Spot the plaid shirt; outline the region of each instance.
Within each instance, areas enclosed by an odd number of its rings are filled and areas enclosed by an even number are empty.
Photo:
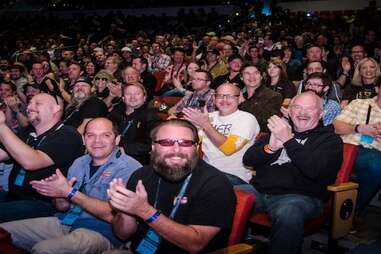
[[[214,91],[213,89],[209,89],[205,92],[198,93],[194,92],[186,91],[184,96],[176,105],[176,112],[180,112],[186,107],[195,108],[199,108],[200,106],[200,102],[202,101],[205,103],[201,103],[207,106],[207,112],[211,112],[215,111],[215,105],[214,98],[213,93],[214,95]]]
[[[337,116],[335,120],[338,120],[352,125],[361,124],[366,124],[366,121],[369,105],[371,106],[371,112],[370,116],[369,123],[370,124],[381,122],[381,111],[380,107],[376,104],[377,97],[370,99],[358,99],[354,100],[344,108],[339,116]],[[368,148],[374,148],[381,151],[381,141],[374,140],[371,144],[364,143],[360,143],[361,134],[352,134],[342,135],[343,142],[357,145],[361,145]]]
[[[323,110],[324,110],[323,120],[324,126],[326,126],[332,123],[336,116],[337,116],[340,114],[341,110],[340,104],[333,100],[326,98],[324,100]]]
[[[152,57],[151,68],[153,73],[154,72],[161,71],[165,71],[165,70],[169,65],[171,63],[171,59],[168,55],[164,54],[159,54],[161,55],[156,55]]]

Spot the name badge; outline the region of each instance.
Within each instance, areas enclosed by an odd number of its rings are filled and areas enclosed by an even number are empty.
[[[137,253],[144,254],[153,254],[156,252],[161,240],[161,238],[153,229],[149,229],[146,234],[145,236],[139,244],[136,250]]]
[[[62,224],[66,225],[71,226],[74,222],[80,215],[82,211],[82,210],[79,206],[75,205],[71,205],[71,207],[70,209],[65,216],[61,221]]]
[[[374,140],[374,137],[367,135],[361,135],[360,139],[360,143],[367,144],[372,144]]]
[[[20,169],[20,170],[14,182],[15,185],[20,187],[23,186],[24,181],[25,179],[26,171],[24,169]]]

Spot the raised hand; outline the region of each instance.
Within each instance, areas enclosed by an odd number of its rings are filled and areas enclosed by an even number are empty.
[[[141,180],[138,181],[136,188],[136,192],[131,191],[126,188],[125,187],[121,179],[115,179],[110,183],[110,187],[107,191],[109,197],[111,206],[124,213],[131,215],[135,215],[140,217],[144,217],[144,215],[151,207],[148,202],[147,193],[143,184]]]
[[[59,169],[56,169],[56,173],[51,176],[47,178],[37,181],[31,181],[30,183],[35,190],[42,195],[50,197],[59,198],[66,198],[68,194],[71,190],[73,185],[76,181],[76,178],[74,177],[69,180],[63,175]]]
[[[268,125],[267,125],[271,133],[274,137],[275,138],[281,142],[281,143],[283,147],[283,142],[284,143],[292,138],[293,138],[294,134],[293,135],[290,125],[285,121],[287,120],[282,119],[278,116],[276,115],[272,115],[268,120]]]
[[[181,111],[184,113],[184,118],[197,126],[201,128],[203,128],[207,125],[210,124],[210,121],[208,112],[206,108],[205,107],[202,113],[202,111],[198,109],[189,108],[185,108]]]

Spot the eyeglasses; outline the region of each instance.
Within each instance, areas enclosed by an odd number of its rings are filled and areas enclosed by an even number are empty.
[[[325,87],[325,85],[321,84],[319,84],[307,82],[306,85],[306,86],[317,87]]]
[[[157,140],[152,142],[160,145],[166,147],[174,146],[175,142],[176,143],[181,147],[190,147],[197,143],[195,142],[197,141],[182,139],[177,140],[167,139],[160,139],[162,140]]]
[[[102,78],[96,77],[95,80],[100,80],[105,81],[109,80],[106,78]]]
[[[231,100],[236,98],[240,96],[238,95],[222,94],[215,94],[215,98],[218,99],[222,99],[226,98],[227,100]]]

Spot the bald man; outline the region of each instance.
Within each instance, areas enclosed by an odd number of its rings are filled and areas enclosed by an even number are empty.
[[[258,142],[247,150],[243,158],[243,164],[256,168],[256,176],[252,182],[255,189],[256,201],[254,209],[254,213],[266,211],[270,216],[273,223],[271,234],[270,253],[299,253],[303,241],[304,221],[321,215],[324,203],[328,201],[329,195],[326,189],[329,184],[333,184],[341,164],[343,144],[340,138],[334,131],[332,125],[324,126],[321,120],[323,113],[323,103],[321,98],[312,92],[306,92],[296,96],[291,102],[289,108],[290,122],[275,115],[269,118],[268,127],[271,133],[263,142]]]
[[[204,154],[204,160],[224,173],[233,185],[242,189],[251,188],[249,182],[252,176],[251,171],[243,166],[242,159],[245,152],[254,142],[256,136],[259,132],[260,128],[256,119],[252,114],[242,111],[238,109],[240,92],[238,87],[229,83],[225,83],[218,87],[215,94],[215,103],[218,110],[210,113],[200,111],[196,109],[188,108],[184,108],[183,111],[185,118],[195,124],[200,130],[199,134],[202,142],[202,150]]]
[[[55,211],[51,204],[51,199],[41,195],[34,190],[29,183],[33,180],[40,180],[53,174],[56,168],[60,168],[65,176],[69,167],[75,159],[83,154],[83,146],[80,134],[73,128],[69,126],[64,126],[60,121],[63,111],[63,104],[62,99],[46,93],[41,93],[34,96],[29,103],[27,109],[28,118],[33,128],[21,132],[18,137],[11,131],[5,123],[5,115],[0,111],[0,141],[2,145],[0,149],[0,161],[12,160],[13,166],[9,179],[9,192],[0,191],[0,222],[4,222],[14,220],[35,217],[47,216],[52,215]]]

